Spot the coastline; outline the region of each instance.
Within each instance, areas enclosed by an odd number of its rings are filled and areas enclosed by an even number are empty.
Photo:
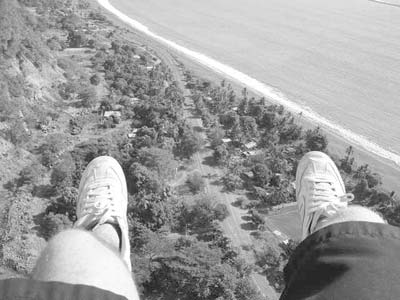
[[[392,3],[387,1],[375,0],[369,0],[367,1],[374,2],[380,4],[387,5],[389,6],[400,7],[400,3]]]
[[[305,128],[311,128],[319,125],[323,131],[327,136],[329,143],[328,150],[333,154],[339,156],[343,156],[345,150],[348,146],[352,145],[354,149],[354,155],[357,165],[369,164],[372,170],[382,175],[383,179],[383,185],[384,189],[400,193],[400,188],[398,185],[398,178],[400,178],[400,167],[390,160],[373,153],[356,144],[352,144],[337,132],[328,127],[324,126],[318,122],[311,116],[307,112],[303,114],[303,110],[301,110],[302,118],[298,117],[299,112],[291,110],[284,105],[287,110],[292,112],[296,118],[297,122]],[[188,69],[198,76],[217,83],[223,79],[228,79],[234,88],[239,91],[246,85],[232,77],[200,62],[186,56],[181,52],[168,45],[146,33],[148,28],[137,22],[135,24],[135,28],[119,17],[102,6],[100,2],[109,2],[100,0],[92,0],[92,2],[104,12],[115,23],[132,31],[142,43],[157,51],[166,51],[176,57]],[[255,96],[260,97],[265,95],[256,90],[249,87],[249,91]],[[273,99],[266,97],[267,101],[273,103],[277,103]],[[135,29],[139,27],[139,30]]]

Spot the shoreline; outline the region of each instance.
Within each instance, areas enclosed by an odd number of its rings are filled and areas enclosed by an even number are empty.
[[[368,0],[368,1],[377,3],[378,4],[386,5],[395,7],[399,7],[400,9],[400,4],[396,3],[392,3],[387,1],[375,0]]]
[[[138,37],[142,43],[157,51],[163,50],[168,52],[177,58],[177,60],[183,63],[187,69],[191,71],[198,76],[214,82],[218,82],[224,79],[228,79],[236,91],[240,91],[245,85],[253,95],[257,97],[266,97],[267,101],[276,104],[276,100],[263,94],[260,90],[253,88],[238,80],[238,79],[223,72],[218,67],[217,69],[198,61],[167,43],[155,34],[150,32],[147,27],[127,16],[123,18],[115,14],[103,6],[104,3],[108,3],[108,0],[92,0],[111,20],[119,25],[128,29]],[[319,125],[329,141],[328,150],[333,154],[342,157],[346,148],[351,145],[353,146],[356,165],[369,164],[372,170],[382,175],[384,184],[383,185],[384,189],[400,193],[400,188],[398,185],[398,178],[400,178],[400,161],[395,160],[383,157],[361,146],[351,142],[345,137],[328,126],[322,122],[322,124],[313,116],[307,111],[294,109],[294,111],[284,104],[282,105],[295,116],[296,121],[305,128],[312,128]],[[372,147],[378,146],[371,142]],[[298,115],[303,115],[299,119]],[[249,76],[248,79],[253,80]]]

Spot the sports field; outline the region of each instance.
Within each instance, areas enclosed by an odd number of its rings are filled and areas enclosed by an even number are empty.
[[[272,227],[271,230],[277,229],[288,238],[299,241],[301,238],[301,227],[300,218],[297,211],[297,207],[294,203],[294,205],[285,208],[281,210],[275,214],[271,214],[266,217],[268,224]]]

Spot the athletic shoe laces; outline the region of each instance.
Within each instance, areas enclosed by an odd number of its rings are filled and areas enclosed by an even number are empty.
[[[84,202],[84,206],[82,210],[83,219],[90,219],[83,223],[85,223],[97,221],[95,226],[106,223],[104,222],[118,223],[117,219],[122,215],[121,206],[115,204],[114,198],[118,193],[114,187],[108,183],[97,183],[93,185],[88,187],[89,189],[87,196],[87,200]]]
[[[328,179],[320,178],[311,181],[310,192],[310,200],[309,212],[312,217],[309,229],[310,233],[312,233],[321,217],[322,216],[328,217],[333,215],[342,209],[347,207],[348,203],[354,199],[354,195],[351,193],[347,193],[342,195],[338,194],[341,191],[336,191],[334,183]]]

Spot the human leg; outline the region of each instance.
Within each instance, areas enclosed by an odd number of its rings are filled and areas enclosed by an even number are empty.
[[[119,231],[115,226],[111,224],[106,223],[99,226],[95,229],[93,231],[94,235],[112,249],[119,255],[120,243],[120,235],[121,235]]]
[[[387,225],[379,215],[369,209],[357,206],[347,206],[354,197],[350,194],[346,194],[344,184],[339,172],[331,159],[321,152],[310,152],[300,161],[296,176],[296,196],[303,229],[303,242],[297,247],[285,268],[285,280],[286,286],[281,298],[285,300],[290,299],[396,299],[400,293],[400,288],[398,284],[400,277],[400,232],[399,228]]]
[[[386,222],[379,214],[365,207],[357,205],[349,205],[349,206],[339,211],[335,214],[327,218],[325,218],[319,221],[316,226],[315,231],[317,231],[330,225],[346,222],[365,222],[380,223],[385,224]]]
[[[78,284],[96,287],[105,290],[124,296],[130,300],[139,300],[138,294],[131,274],[117,252],[113,248],[97,237],[94,233],[77,229],[72,229],[59,234],[49,241],[48,245],[41,255],[31,276],[33,280],[46,281],[54,281],[72,284]]]
[[[327,299],[366,300],[387,300],[398,299],[400,292],[400,228],[385,224],[369,222],[340,222],[323,228],[315,232],[302,241],[291,256],[284,270],[285,288],[281,296],[280,300],[305,300]]]
[[[110,291],[116,294],[125,296],[129,299],[139,299],[137,291],[131,275],[130,248],[126,213],[127,205],[127,194],[125,177],[121,168],[115,159],[103,156],[95,159],[90,163],[83,174],[79,188],[77,207],[77,215],[78,219],[75,225],[75,229],[60,233],[51,240],[39,259],[32,275],[33,279],[45,281],[58,281],[67,283],[89,285]]]

